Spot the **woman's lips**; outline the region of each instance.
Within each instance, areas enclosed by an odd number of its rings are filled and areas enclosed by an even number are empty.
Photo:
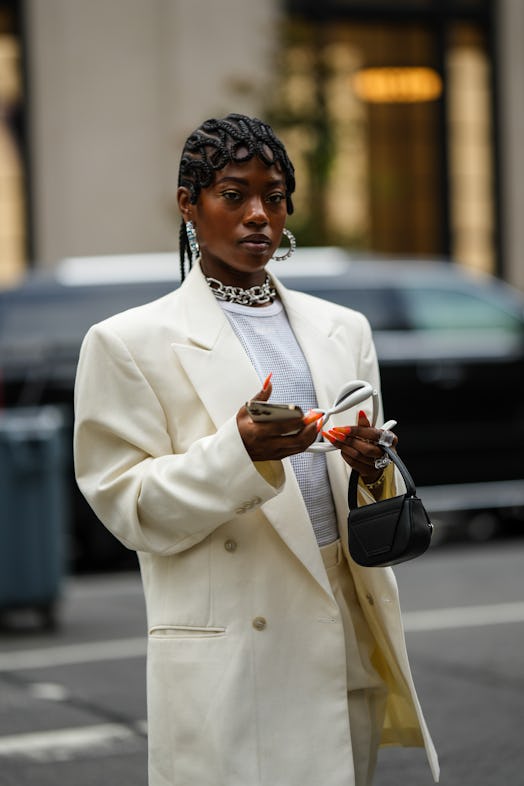
[[[259,236],[253,235],[245,238],[240,241],[241,245],[252,251],[261,252],[266,251],[270,245],[270,241],[268,237],[264,236]]]

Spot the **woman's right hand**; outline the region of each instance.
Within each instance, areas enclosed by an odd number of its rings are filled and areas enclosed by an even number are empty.
[[[318,434],[317,425],[320,413],[307,413],[302,420],[290,419],[271,422],[257,422],[253,421],[244,404],[237,414],[237,425],[246,450],[253,461],[279,460],[288,456],[302,452],[314,442]],[[268,378],[263,388],[252,398],[256,400],[268,401],[272,392],[272,384]],[[297,432],[283,437],[289,431]]]

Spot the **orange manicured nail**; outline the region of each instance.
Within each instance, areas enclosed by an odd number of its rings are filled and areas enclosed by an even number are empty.
[[[340,435],[340,437],[342,440],[346,438],[350,433],[351,431],[351,427],[349,426],[347,427],[333,427],[330,431],[336,435]]]
[[[363,418],[362,417],[367,419],[367,416],[365,411],[364,410],[360,410],[359,413],[359,418]]]
[[[322,413],[321,412],[317,412],[313,410],[309,410],[303,417],[303,422],[307,425],[314,422],[318,420],[322,417]]]
[[[337,441],[336,437],[329,432],[327,432],[323,431],[322,434],[331,444],[335,444]]]
[[[317,421],[316,426],[317,433],[319,433],[321,430],[323,426],[323,419],[322,417]]]
[[[265,391],[268,387],[271,380],[272,374],[274,372],[270,372],[266,378],[263,383],[263,388],[261,388]]]

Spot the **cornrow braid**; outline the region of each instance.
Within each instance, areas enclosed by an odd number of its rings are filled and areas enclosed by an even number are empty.
[[[279,165],[284,176],[286,189],[286,204],[288,214],[292,214],[294,210],[291,195],[295,189],[294,167],[289,158],[282,142],[278,139],[269,125],[258,119],[239,114],[230,114],[222,119],[208,119],[189,136],[183,148],[179,170],[178,185],[188,188],[191,203],[196,204],[201,190],[213,185],[216,173],[230,163],[244,163],[256,156],[267,166]],[[187,261],[188,270],[192,268],[193,259],[183,219],[180,228],[180,241],[179,248],[181,281],[185,278]]]

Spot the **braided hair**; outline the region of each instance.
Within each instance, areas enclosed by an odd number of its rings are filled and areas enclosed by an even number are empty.
[[[230,114],[222,119],[208,119],[189,136],[184,146],[180,162],[178,184],[188,189],[191,203],[196,204],[201,190],[213,185],[216,172],[222,169],[230,163],[244,163],[256,156],[268,167],[277,164],[281,169],[285,179],[287,213],[293,214],[293,206],[291,195],[295,189],[294,168],[281,141],[277,138],[270,126],[257,118],[252,118],[239,114]],[[181,281],[185,280],[187,259],[189,271],[194,260],[187,235],[185,223],[182,219],[180,229],[180,241],[179,246]]]

